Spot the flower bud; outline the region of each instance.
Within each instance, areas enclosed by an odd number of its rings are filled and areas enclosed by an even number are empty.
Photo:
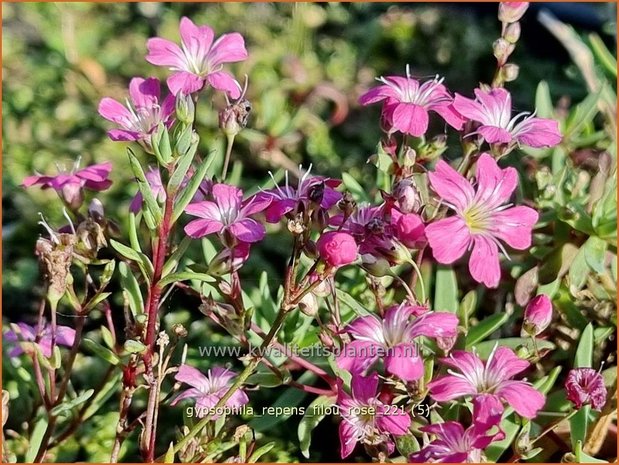
[[[90,203],[88,207],[88,211],[89,215],[94,221],[98,223],[102,223],[104,219],[105,215],[104,207],[100,200],[94,198]]]
[[[316,297],[313,293],[309,292],[304,296],[299,303],[299,309],[306,315],[311,317],[315,316],[318,310],[319,306]]]
[[[352,196],[351,192],[346,191],[338,203],[338,207],[344,214],[346,218],[352,214],[356,207],[356,203]]]
[[[548,327],[552,319],[552,304],[548,296],[542,294],[533,298],[528,304],[524,313],[524,321],[522,329],[522,334],[526,333],[532,336],[537,336]]]
[[[195,105],[191,94],[184,95],[181,91],[176,98],[176,115],[178,120],[183,123],[189,125],[193,124],[195,117]]]
[[[515,47],[503,38],[498,38],[493,44],[493,53],[499,64],[501,65],[505,64],[508,58],[512,52]]]
[[[76,182],[69,182],[63,185],[60,191],[60,195],[72,211],[77,211],[83,203],[84,197],[82,187],[80,183]]]
[[[226,136],[236,136],[242,129],[246,127],[250,113],[252,108],[251,103],[247,100],[244,99],[229,105],[219,113],[219,126],[220,128]]]
[[[394,187],[392,195],[396,198],[400,210],[404,213],[411,213],[418,212],[421,207],[421,198],[414,182],[412,178],[401,179]]]
[[[505,29],[503,36],[509,43],[514,44],[519,40],[521,33],[521,26],[519,22],[515,22],[508,25]]]
[[[332,231],[324,234],[319,238],[317,245],[320,256],[329,266],[336,267],[349,264],[356,260],[358,251],[358,247],[353,237],[348,233]]]
[[[529,6],[529,2],[500,2],[499,6],[498,17],[501,22],[506,23],[514,23],[520,20],[528,8]]]
[[[377,257],[371,254],[364,254],[360,256],[362,260],[361,267],[373,276],[378,277],[382,277],[390,274],[391,267],[389,263],[385,258],[381,257]]]
[[[238,271],[249,258],[250,246],[248,243],[240,242],[232,248],[225,248],[216,255],[210,263],[208,269],[208,274],[215,276],[223,276],[230,273]]]
[[[312,291],[313,294],[319,297],[327,297],[331,295],[333,287],[333,281],[332,277],[327,277],[322,280]],[[310,285],[317,281],[321,279],[316,272],[311,274],[310,279]]]
[[[503,75],[503,78],[504,82],[511,82],[517,79],[517,78],[519,74],[519,69],[518,65],[510,63],[508,63],[503,66],[501,71]]]
[[[395,232],[398,239],[408,248],[415,249],[422,247],[426,243],[425,230],[425,225],[418,215],[409,213],[409,214],[400,215],[395,224]]]
[[[571,370],[568,374],[565,384],[568,399],[574,404],[575,408],[579,409],[584,405],[589,403],[594,410],[601,410],[606,402],[607,394],[607,390],[604,384],[604,380],[601,374],[592,368],[577,368]]]

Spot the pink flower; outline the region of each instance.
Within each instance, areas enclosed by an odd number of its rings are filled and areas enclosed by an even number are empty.
[[[363,373],[380,357],[384,357],[384,365],[387,372],[393,374],[406,381],[418,380],[423,374],[424,367],[415,338],[422,336],[434,338],[456,336],[458,320],[457,315],[447,312],[427,312],[425,307],[420,307],[408,305],[398,305],[387,310],[383,319],[375,315],[370,315],[358,318],[347,326],[346,330],[355,340],[343,348],[343,352],[337,359],[338,366],[354,373]]]
[[[549,119],[535,117],[526,112],[520,113],[511,119],[511,94],[503,88],[494,88],[487,91],[475,89],[476,100],[468,99],[456,93],[453,106],[463,116],[481,124],[473,134],[479,134],[490,144],[500,143],[505,144],[515,141],[522,144],[533,147],[551,147],[557,145],[562,140],[557,121]]]
[[[217,254],[211,261],[208,266],[208,273],[215,276],[221,276],[238,271],[245,263],[248,259],[250,254],[250,243],[240,242],[231,248],[226,247]]]
[[[425,230],[425,226],[420,216],[415,214],[410,213],[404,214],[395,209],[391,209],[391,220],[395,227],[395,234],[399,241],[407,247],[413,249],[419,249],[426,243]]]
[[[513,23],[519,21],[527,10],[529,6],[529,2],[499,2],[499,11],[498,16],[500,21],[506,23]]]
[[[477,397],[481,395],[492,395],[507,403],[521,416],[530,419],[534,418],[545,403],[545,396],[534,388],[530,383],[524,381],[512,380],[514,376],[528,368],[529,362],[520,358],[510,349],[506,347],[495,347],[485,364],[475,353],[460,351],[455,351],[447,358],[442,359],[443,363],[461,372],[459,373],[449,370],[450,374],[439,378],[428,384],[431,396],[435,401],[443,402],[470,395]]]
[[[37,175],[27,177],[22,181],[22,186],[27,188],[34,185],[40,185],[42,189],[53,188],[63,200],[74,208],[79,208],[83,201],[83,189],[85,188],[96,191],[103,191],[110,187],[112,183],[108,178],[112,168],[112,164],[108,162],[92,165],[81,169],[77,169],[79,162],[78,160],[71,172],[62,172],[55,176]]]
[[[241,94],[241,88],[237,81],[229,74],[222,70],[224,63],[230,63],[245,60],[248,56],[245,46],[243,37],[237,33],[224,34],[214,41],[214,31],[208,26],[196,26],[188,17],[183,17],[180,23],[181,47],[168,40],[160,38],[150,38],[147,43],[148,53],[145,59],[151,64],[168,67],[174,73],[166,80],[170,90],[175,96],[180,92],[187,94],[196,92],[202,89],[206,83],[219,90],[227,92],[233,99],[237,99]]]
[[[117,124],[121,128],[108,131],[109,137],[115,141],[144,141],[149,142],[150,135],[157,128],[160,123],[170,126],[173,122],[173,115],[175,111],[175,98],[170,94],[160,104],[160,84],[158,79],[154,78],[145,79],[137,77],[130,80],[129,91],[131,102],[127,101],[126,106],[111,98],[103,98],[99,105],[98,112],[104,118]]]
[[[409,457],[410,463],[482,463],[486,461],[483,457],[483,450],[493,441],[502,439],[504,435],[500,429],[494,433],[488,433],[493,428],[499,425],[501,417],[500,412],[490,417],[482,410],[491,408],[502,407],[493,403],[489,398],[484,403],[474,402],[473,413],[474,419],[471,426],[465,430],[460,423],[453,421],[428,425],[420,428],[422,432],[433,435],[434,439],[422,449]]]
[[[441,198],[445,204],[455,211],[457,215],[436,221],[426,226],[425,233],[436,261],[449,265],[464,255],[466,251],[472,249],[469,264],[470,275],[478,282],[482,282],[488,287],[498,287],[501,273],[498,252],[499,248],[506,254],[501,241],[518,250],[524,250],[531,246],[532,229],[538,218],[537,211],[525,206],[511,207],[506,203],[517,186],[518,176],[514,168],[501,169],[490,155],[482,154],[477,163],[476,188],[466,179],[442,160],[438,162],[434,171],[428,174],[433,189]]]
[[[251,243],[259,241],[264,237],[266,232],[264,226],[249,216],[264,210],[270,204],[270,199],[260,198],[255,196],[243,201],[243,193],[239,188],[224,184],[217,184],[212,187],[212,195],[215,201],[205,201],[189,204],[185,210],[188,214],[201,218],[190,222],[185,227],[185,231],[191,238],[198,238],[215,233],[223,234],[227,233],[237,240],[243,242]],[[229,241],[224,240],[227,244]]]
[[[19,341],[30,342],[35,342],[37,339],[37,329],[25,323],[19,323],[11,326],[14,328],[8,331],[4,334],[4,341],[16,344],[9,353],[9,356],[14,357],[18,356],[24,353],[24,349],[19,345]],[[52,327],[48,323],[38,334],[38,340],[36,343],[45,357],[51,357],[52,353]],[[70,347],[74,344],[75,336],[75,330],[69,327],[58,325],[56,328],[56,344],[68,347]]]
[[[321,176],[309,176],[311,166],[299,180],[298,184],[296,188],[288,184],[288,175],[286,172],[286,181],[284,186],[277,186],[273,189],[265,191],[257,195],[272,197],[272,201],[265,213],[266,220],[270,223],[276,223],[280,221],[283,216],[295,211],[303,204],[305,211],[309,210],[309,201],[313,200],[317,202],[323,210],[327,210],[334,206],[341,198],[342,194],[334,189],[341,184],[340,180],[326,178]]]
[[[353,237],[349,234],[342,232],[331,231],[321,235],[317,242],[318,250],[321,258],[331,267],[337,267],[349,264],[356,260],[358,252],[358,247]]]
[[[524,316],[524,321],[522,331],[523,335],[527,333],[533,336],[539,335],[542,332],[548,327],[552,319],[552,303],[547,295],[542,294],[533,298],[528,304],[525,309]]]
[[[343,419],[339,427],[339,432],[341,447],[341,457],[346,458],[351,454],[358,442],[376,445],[385,443],[389,453],[394,451],[394,443],[390,436],[400,436],[407,433],[411,423],[410,415],[398,407],[385,404],[378,399],[378,377],[375,373],[367,377],[353,375],[351,383],[352,395],[347,394],[342,388],[340,382],[337,402]]]
[[[571,370],[568,375],[565,384],[565,388],[567,393],[567,397],[574,405],[578,410],[584,405],[589,403],[594,410],[601,410],[606,402],[607,392],[602,375],[592,368],[577,368]]]
[[[188,384],[191,387],[183,392],[173,401],[171,405],[175,405],[180,401],[188,398],[195,399],[196,403],[195,405],[198,416],[202,417],[207,415],[211,409],[215,406],[229,389],[236,375],[233,371],[220,367],[216,367],[209,369],[206,376],[195,368],[185,364],[181,365],[175,377],[176,381]],[[238,389],[234,393],[225,403],[225,407],[232,409],[237,409],[248,403],[249,400],[246,394],[242,389]],[[212,415],[212,419],[216,419],[220,416],[216,413]]]
[[[463,119],[452,107],[453,100],[445,87],[442,83],[443,79],[436,78],[420,84],[418,80],[411,78],[407,67],[406,77],[396,76],[382,77],[377,79],[384,84],[373,88],[360,97],[359,102],[363,105],[384,101],[382,113],[382,118],[391,128],[390,133],[397,131],[419,137],[427,132],[429,121],[429,110],[437,113],[449,124],[458,130],[462,128]]]
[[[166,192],[164,186],[163,186],[160,172],[158,168],[149,167],[145,175],[151,190],[153,197],[160,202],[164,202],[166,198]],[[139,191],[134,197],[130,205],[130,211],[137,214],[140,210],[142,206],[143,198],[142,194]]]

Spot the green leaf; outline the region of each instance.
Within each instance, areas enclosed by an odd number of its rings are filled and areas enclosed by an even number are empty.
[[[262,456],[266,454],[270,451],[275,447],[276,442],[271,442],[262,446],[255,450],[252,454],[248,459],[248,463],[256,463]]]
[[[540,81],[536,89],[535,106],[537,116],[543,118],[553,118],[554,109],[553,106],[549,87],[546,81]]]
[[[509,315],[506,313],[502,313],[489,316],[470,329],[466,337],[466,348],[469,348],[483,340],[497,330],[509,319]]]
[[[120,361],[118,357],[110,350],[102,346],[96,342],[88,338],[84,338],[83,341],[84,347],[90,350],[96,354],[99,357],[105,361],[113,365],[117,365]]]
[[[588,36],[591,48],[598,62],[603,65],[604,69],[615,79],[617,78],[617,60],[608,49],[599,35],[593,33]]]
[[[136,340],[132,339],[129,339],[125,341],[124,346],[123,346],[126,351],[130,353],[144,353],[146,349],[146,346],[142,343]]]
[[[88,389],[73,399],[62,403],[53,408],[50,412],[52,416],[58,416],[62,414],[71,410],[87,401],[94,393],[94,389]]]
[[[28,449],[25,455],[25,463],[31,463],[35,460],[37,453],[39,449],[44,435],[48,425],[48,421],[46,417],[45,417],[38,420],[34,427],[31,435],[29,441]]]
[[[102,338],[104,342],[110,349],[114,349],[115,344],[114,343],[114,338],[111,332],[107,327],[103,326],[101,326],[101,330]]]
[[[344,172],[342,175],[342,180],[345,187],[353,196],[357,203],[363,203],[370,202],[371,200],[366,190],[348,173]]]
[[[362,316],[366,316],[371,313],[353,297],[351,295],[340,289],[337,289],[336,292],[338,300],[343,303],[356,313],[357,315]]]
[[[131,311],[134,316],[144,312],[144,304],[141,292],[138,283],[129,266],[124,262],[120,262],[118,267],[121,278],[120,278],[124,296],[127,300]]]
[[[574,448],[574,454],[576,459],[576,463],[610,463],[607,461],[598,459],[587,454],[582,450],[583,446],[582,441],[577,441],[576,445]]]
[[[604,266],[607,243],[603,240],[595,236],[590,236],[583,246],[585,253],[585,258],[587,263],[592,270],[600,274],[605,272],[605,266]]]
[[[138,184],[138,187],[143,197],[147,209],[153,217],[156,225],[160,224],[162,220],[162,215],[161,208],[152,193],[151,188],[146,178],[142,167],[138,159],[133,153],[131,149],[128,149],[129,161],[134,175]]]
[[[152,263],[144,253],[138,252],[127,246],[111,238],[110,242],[113,248],[124,257],[137,263],[145,278],[149,281],[151,280],[154,272]]]
[[[458,297],[458,289],[455,271],[450,267],[442,265],[437,266],[435,281],[435,288],[434,311],[448,311],[453,313],[457,312],[459,306]]]
[[[589,420],[591,409],[590,405],[583,405],[578,411],[570,420],[570,437],[573,450],[576,450],[577,444],[579,442],[584,443],[586,439],[589,425]]]
[[[261,388],[274,388],[282,385],[284,382],[281,377],[274,373],[269,371],[270,372],[257,372],[253,374],[246,380],[246,384],[249,384],[258,386]]]
[[[575,368],[591,367],[593,362],[594,335],[592,323],[589,323],[584,330],[582,334],[575,354],[574,363]]]
[[[192,240],[189,236],[185,236],[177,246],[172,254],[168,259],[162,269],[162,277],[164,277],[176,270],[182,258],[190,244],[191,244]]]
[[[307,408],[305,414],[299,423],[298,430],[298,436],[300,443],[300,448],[301,452],[305,458],[310,458],[309,449],[311,442],[311,434],[313,430],[326,415],[328,413],[327,408],[335,404],[336,398],[335,396],[323,396],[316,397]]]
[[[586,252],[583,246],[581,247],[575,257],[571,264],[568,275],[570,291],[572,294],[576,294],[585,284],[590,270],[586,258]]]
[[[496,344],[516,350],[520,347],[525,347],[530,353],[534,353],[534,346],[531,338],[511,337],[513,338],[505,338],[494,340],[490,340],[478,343],[474,346],[480,358],[487,359]],[[536,339],[536,343],[538,350],[542,351],[545,350],[555,350],[555,344],[543,339]]]
[[[170,284],[177,282],[190,280],[194,280],[204,282],[215,282],[216,280],[211,276],[205,273],[199,273],[191,271],[184,271],[170,274],[164,278],[159,281],[159,286],[164,287]]]
[[[468,325],[469,319],[474,313],[476,309],[477,303],[477,294],[475,290],[471,290],[465,295],[460,304],[458,310],[458,316],[460,324],[464,326],[464,328],[468,330]]]
[[[203,180],[213,161],[214,157],[210,156],[204,161],[200,163],[195,173],[192,177],[190,181],[177,198],[174,207],[172,217],[172,223],[175,223],[196,194]]]
[[[198,146],[199,139],[196,139],[190,146],[189,144],[187,152],[178,150],[181,155],[176,164],[175,169],[170,178],[167,191],[170,193],[176,192],[183,182],[192,163]],[[192,130],[191,126],[188,126],[188,130],[185,131],[181,137],[189,137],[191,140]],[[178,144],[180,146],[180,139]],[[187,132],[188,136],[185,135]]]
[[[173,440],[170,444],[168,449],[164,457],[164,463],[174,463],[174,459],[175,455],[174,450],[174,444]]]

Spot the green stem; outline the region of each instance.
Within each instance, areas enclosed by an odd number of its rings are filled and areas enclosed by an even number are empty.
[[[221,181],[224,182],[226,178],[230,160],[232,147],[235,139],[235,135],[228,135],[227,138],[227,144],[226,151],[223,168],[222,173],[222,177]]]

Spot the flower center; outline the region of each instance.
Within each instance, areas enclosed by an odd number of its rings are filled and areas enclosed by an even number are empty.
[[[472,234],[478,233],[482,233],[487,231],[489,227],[489,215],[487,209],[482,205],[478,205],[474,204],[462,212],[462,216],[469,229]]]

